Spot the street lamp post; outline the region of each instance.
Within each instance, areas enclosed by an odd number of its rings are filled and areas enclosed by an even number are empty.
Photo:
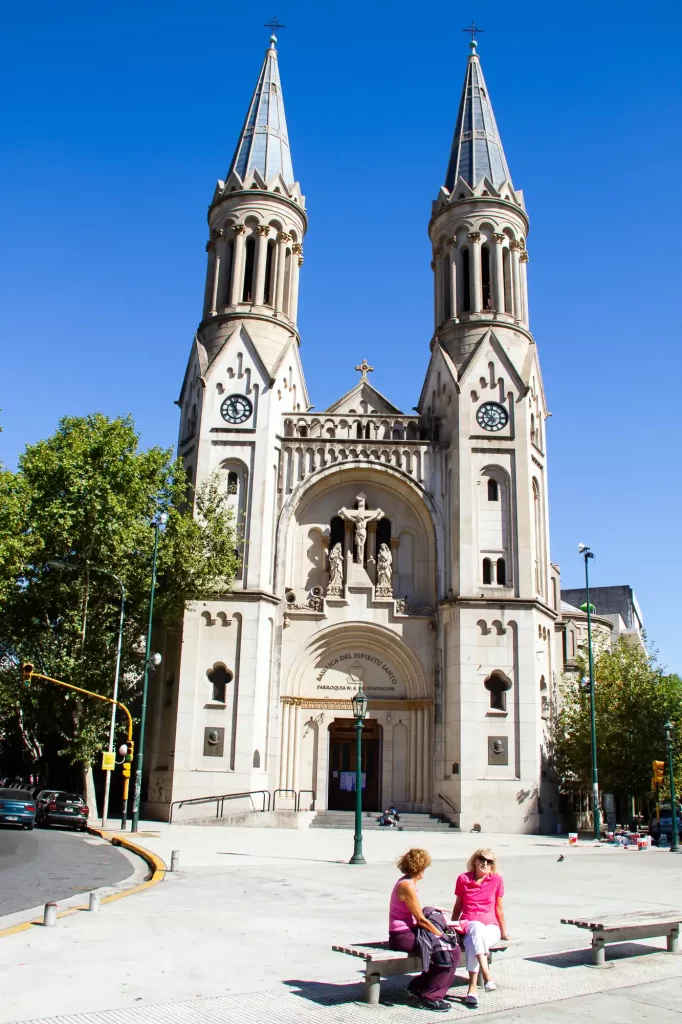
[[[589,559],[595,557],[589,547],[581,543],[577,546],[579,553],[583,555],[585,563],[586,604],[588,637],[589,686],[590,698],[591,751],[592,759],[592,777],[593,799],[594,834],[596,841],[601,839],[598,777],[596,735],[595,694],[591,614],[591,609],[589,589],[589,573],[588,569]]]
[[[152,656],[151,649],[153,614],[156,583],[157,561],[159,537],[161,527],[165,524],[167,517],[164,513],[159,513],[154,520],[154,540],[148,624],[146,643],[144,670],[139,732],[136,763],[131,831],[138,832],[142,777],[147,701],[150,664],[153,660],[157,665],[160,661],[160,656]]]
[[[677,820],[677,805],[675,789],[673,747],[673,741],[672,736],[675,728],[669,719],[665,725],[666,739],[670,786],[671,809],[672,821],[672,832],[670,852],[675,853],[680,853],[679,840],[679,832]]]
[[[363,726],[363,721],[368,711],[368,699],[361,686],[351,701],[355,720],[356,740],[356,797],[354,847],[353,854],[349,862],[351,864],[366,864],[362,847],[363,842],[362,833],[362,771],[361,738]]]
[[[122,642],[125,614],[125,588],[121,579],[113,572],[91,565],[87,567],[90,572],[97,572],[115,579],[119,585],[121,593],[119,623],[115,672],[113,689],[109,736],[108,747],[108,752],[113,752],[117,705],[119,685],[122,648]],[[108,815],[111,775],[111,771],[106,771],[105,776],[105,787],[102,814],[102,827],[105,828]],[[51,560],[47,564],[50,568],[59,569],[79,570],[80,567],[62,560]]]

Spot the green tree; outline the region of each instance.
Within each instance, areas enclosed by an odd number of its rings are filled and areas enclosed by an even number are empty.
[[[682,681],[679,676],[668,674],[658,665],[655,654],[650,655],[621,637],[612,648],[601,651],[595,659],[595,712],[599,782],[602,791],[638,796],[651,793],[652,759],[666,760],[665,723],[669,718],[676,724],[675,767],[676,781],[682,769]],[[581,685],[580,678],[587,675],[586,658],[578,659],[578,675],[565,678],[560,693],[559,709],[553,720],[551,732],[550,758],[561,783],[591,788],[591,749],[589,689]]]
[[[53,436],[25,449],[16,474],[0,471],[0,525],[4,533],[0,550],[0,729],[5,738],[14,731],[31,758],[39,761],[46,740],[59,737],[59,752],[89,776],[93,758],[106,742],[110,705],[35,680],[28,688],[20,683],[19,664],[30,660],[40,672],[107,696],[111,694],[118,632],[120,591],[115,581],[97,570],[114,572],[126,586],[126,620],[121,671],[121,700],[129,704],[139,692],[143,665],[153,539],[152,519],[162,511],[168,518],[159,546],[156,617],[160,626],[176,626],[188,602],[223,592],[231,586],[237,565],[235,526],[217,479],[211,479],[190,497],[182,463],[160,447],[142,451],[131,419],[97,415],[64,418]],[[58,559],[76,567],[75,571],[50,569],[48,561]]]

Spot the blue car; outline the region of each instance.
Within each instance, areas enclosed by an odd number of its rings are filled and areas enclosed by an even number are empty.
[[[35,824],[36,810],[35,800],[27,791],[16,789],[0,789],[0,824],[16,825],[28,830],[33,830]]]
[[[659,840],[661,834],[665,834],[669,844],[672,836],[672,808],[671,804],[664,804],[659,807],[659,816],[658,818],[655,811],[651,816],[649,827],[649,832],[654,843],[658,844]],[[678,805],[676,814],[677,820],[678,834],[682,834],[682,808]]]

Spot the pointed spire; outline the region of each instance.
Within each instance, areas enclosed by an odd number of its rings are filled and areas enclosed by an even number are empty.
[[[294,185],[294,178],[277,57],[276,37],[272,35],[235,153],[228,174],[235,171],[243,181],[250,172],[257,170],[267,184],[280,173],[287,185]]]
[[[478,55],[476,40],[472,38],[464,83],[445,182],[445,186],[451,193],[460,177],[474,189],[486,177],[495,187],[511,179]]]

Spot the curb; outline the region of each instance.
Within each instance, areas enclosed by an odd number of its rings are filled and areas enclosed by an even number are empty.
[[[98,837],[116,846],[121,846],[138,856],[146,862],[151,871],[151,876],[143,882],[118,892],[112,893],[101,898],[100,904],[104,905],[141,892],[158,884],[164,880],[167,869],[164,861],[155,854],[131,841],[125,836],[116,834],[94,827],[88,826],[87,832]],[[43,920],[39,917],[0,930],[0,938],[20,933],[35,926],[43,927]],[[81,911],[89,911],[85,904],[66,908],[57,913],[57,918],[62,918]]]

